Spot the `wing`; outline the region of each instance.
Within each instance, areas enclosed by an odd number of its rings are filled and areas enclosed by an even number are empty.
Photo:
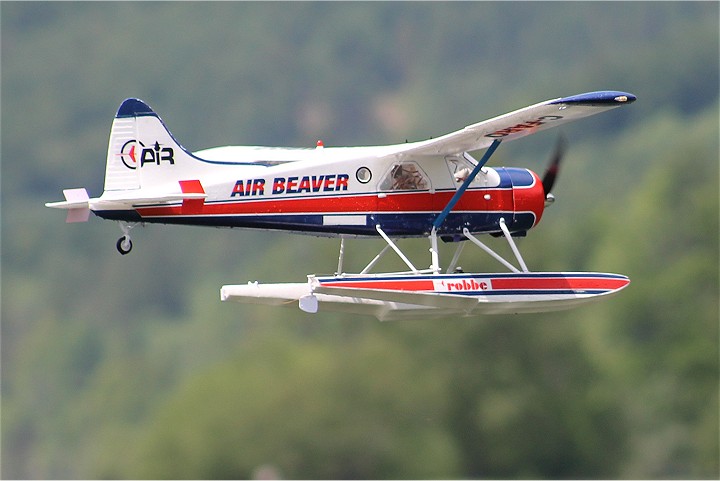
[[[458,154],[487,148],[495,140],[507,141],[520,138],[552,127],[609,110],[634,102],[637,98],[633,94],[617,91],[597,91],[543,102],[468,126],[461,130],[430,140],[408,144],[400,153],[420,155],[447,155]]]

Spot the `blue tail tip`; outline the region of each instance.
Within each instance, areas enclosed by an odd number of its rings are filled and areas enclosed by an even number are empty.
[[[135,98],[128,98],[121,104],[116,114],[116,118],[133,117],[147,115],[156,115],[155,113],[146,103],[139,99]]]
[[[606,106],[611,105],[618,105],[629,104],[637,100],[637,97],[633,94],[627,92],[617,91],[596,91],[562,98],[552,102],[552,104],[564,104],[587,105],[602,105]]]

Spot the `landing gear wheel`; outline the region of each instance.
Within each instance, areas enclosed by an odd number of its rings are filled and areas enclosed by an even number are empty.
[[[116,246],[117,249],[120,254],[125,255],[129,253],[132,249],[133,245],[131,239],[127,236],[123,236],[118,239]]]

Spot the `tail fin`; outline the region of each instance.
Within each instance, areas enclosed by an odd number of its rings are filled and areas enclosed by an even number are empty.
[[[104,191],[119,191],[136,190],[168,182],[176,182],[187,174],[187,167],[195,162],[193,156],[182,147],[173,137],[160,118],[149,106],[139,99],[131,98],[125,100],[118,109],[112,125],[107,154]]]
[[[141,100],[131,98],[124,101],[119,108],[112,125],[107,153],[104,192],[101,197],[91,199],[85,189],[64,189],[65,201],[46,203],[48,207],[68,210],[67,222],[86,222],[91,211],[121,209],[132,210],[137,204],[183,201],[183,205],[192,210],[207,197],[197,177],[198,168],[202,165],[195,156],[183,148],[173,137],[157,114]]]

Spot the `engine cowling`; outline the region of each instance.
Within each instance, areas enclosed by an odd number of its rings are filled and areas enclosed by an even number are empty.
[[[506,173],[510,178],[512,185],[514,210],[513,221],[509,228],[513,232],[525,231],[537,225],[541,219],[545,208],[545,194],[541,179],[536,173],[528,169],[512,168],[506,168]]]

